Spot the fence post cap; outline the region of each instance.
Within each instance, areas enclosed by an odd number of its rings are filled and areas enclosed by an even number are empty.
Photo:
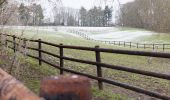
[[[90,90],[91,86],[90,81],[88,78],[82,76],[74,75],[64,75],[60,76],[55,76],[46,78],[41,81],[40,94],[40,96],[46,98],[44,99],[49,98],[57,98],[61,97],[62,99],[62,97],[67,98],[75,98],[72,100],[91,100],[91,88]]]
[[[96,44],[95,48],[99,48],[101,46],[97,45]]]
[[[59,45],[63,45],[61,42]]]

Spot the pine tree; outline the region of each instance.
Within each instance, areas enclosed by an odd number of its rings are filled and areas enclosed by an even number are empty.
[[[27,23],[30,17],[29,11],[27,7],[22,3],[19,8],[20,21],[21,21],[23,25],[27,25]]]
[[[43,13],[43,9],[42,9],[41,5],[32,4],[34,5],[32,7],[33,11],[32,9],[33,15],[33,25],[41,25],[43,21],[44,17]]]
[[[79,10],[80,14],[81,26],[87,26],[87,10],[83,7],[81,7],[80,12]]]
[[[112,20],[112,8],[109,8],[109,6],[105,6],[104,12],[103,25],[104,26],[109,26],[109,24]]]

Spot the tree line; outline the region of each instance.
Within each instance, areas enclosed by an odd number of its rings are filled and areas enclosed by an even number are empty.
[[[97,27],[103,27],[112,26],[112,12],[113,8],[108,6],[103,7],[105,8],[95,6],[92,8],[87,10],[86,8],[82,7],[80,9],[76,9],[64,7],[59,7],[57,6],[53,8],[54,21],[50,20],[53,18],[45,19],[44,18],[44,10],[41,6],[40,4],[32,3],[34,4],[26,5],[23,3],[20,4],[16,2],[17,3],[9,3],[11,2],[7,3],[2,7],[0,7],[0,24],[3,25],[34,25],[38,26],[45,25],[52,25],[73,26],[78,26]],[[0,2],[1,4],[1,0]]]
[[[132,27],[141,28],[152,30],[159,32],[170,32],[170,0],[136,0],[133,2],[132,2],[125,4],[121,7],[121,13],[118,21],[119,25],[124,26]]]
[[[111,26],[112,24],[112,7],[107,6],[103,9],[100,7],[96,7],[96,6],[88,10],[82,6],[80,10],[69,8],[55,8],[54,11],[55,12],[54,15],[55,21],[53,22],[57,25],[74,26],[85,26],[102,27]]]
[[[83,26],[92,26],[101,27],[110,26],[112,23],[112,7],[106,6],[105,9],[100,8],[102,7],[96,7],[95,5],[95,7],[89,10],[87,10],[83,7],[81,8],[79,12],[80,12],[80,18],[81,22],[80,25]]]
[[[42,7],[40,6],[42,5],[37,4],[27,5],[27,6],[22,3],[18,6],[18,4],[14,3],[6,2],[6,3],[0,6],[0,24],[3,25],[35,25],[39,26],[37,25],[42,25],[43,23],[44,16]]]
[[[22,25],[42,25],[43,23],[44,15],[43,14],[43,10],[41,6],[41,5],[34,4],[30,6],[25,6],[22,2],[18,9],[19,15],[19,19]]]

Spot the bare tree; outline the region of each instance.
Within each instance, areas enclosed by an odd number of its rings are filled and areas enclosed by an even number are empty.
[[[160,32],[169,32],[170,30],[170,23],[169,25],[170,19],[170,1],[168,0],[160,1],[162,0],[137,0],[135,1],[130,3],[124,4],[122,9],[124,13],[125,14],[122,14],[119,20],[119,23],[123,23],[126,26],[142,28],[148,29]]]

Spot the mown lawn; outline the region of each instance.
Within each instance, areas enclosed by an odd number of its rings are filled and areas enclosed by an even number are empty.
[[[155,58],[145,57],[133,56],[117,54],[112,54],[102,53],[101,56],[102,58],[102,62],[111,64],[115,65],[119,65],[123,66],[130,67],[137,69],[145,70],[155,72],[170,74],[170,60],[168,59]],[[170,94],[170,82],[165,80],[149,77],[148,77],[141,75],[120,71],[107,69],[103,68],[103,76],[106,78],[126,83],[147,89],[160,93],[165,94]],[[119,49],[142,50],[140,49],[134,49],[126,48],[115,46],[103,44],[96,42],[85,40],[79,37],[74,37],[68,34],[62,33],[51,33],[43,31],[39,31],[37,34],[35,30],[26,30],[22,37],[34,39],[38,39],[40,38],[45,41],[47,41],[58,44],[61,43],[68,45],[72,45],[83,46],[93,47],[96,45],[100,45],[100,47],[118,49]],[[119,100],[131,98],[136,99],[146,100],[150,98],[140,94],[138,94],[134,92],[120,88],[106,84],[105,85],[105,89],[104,91],[100,91],[96,89],[96,81],[92,81],[94,87],[93,90],[94,95],[96,96],[100,95],[101,97],[99,98],[107,97],[108,95],[108,100]],[[65,61],[65,67],[74,70],[81,72],[87,73],[92,75],[96,75],[96,67],[94,66],[67,61]],[[95,59],[94,52],[81,51],[77,50],[71,50],[65,49],[64,51],[64,55],[70,57],[82,59],[86,60],[95,61]],[[29,58],[30,59],[26,60],[29,65],[30,63],[31,68],[35,69],[37,71],[42,73],[42,77],[52,75],[54,75],[58,72],[50,69],[53,67],[50,67],[44,64],[41,67],[37,65],[37,61]],[[33,78],[31,79],[29,78],[24,80],[24,83],[33,90],[37,92],[38,90],[39,78]],[[59,50],[56,48],[45,45],[43,45],[43,49],[51,52],[57,54],[59,54]],[[46,55],[43,55],[44,59],[56,64],[60,64],[59,63],[58,59],[53,58]],[[18,30],[11,30],[13,34],[14,33],[19,36],[20,31]],[[35,44],[29,43],[29,46],[36,47],[37,47],[37,44]],[[37,56],[37,52],[30,51],[28,52]],[[103,100],[107,100],[105,99],[100,99]],[[41,69],[46,68],[43,70]],[[124,97],[122,98],[119,97]]]

